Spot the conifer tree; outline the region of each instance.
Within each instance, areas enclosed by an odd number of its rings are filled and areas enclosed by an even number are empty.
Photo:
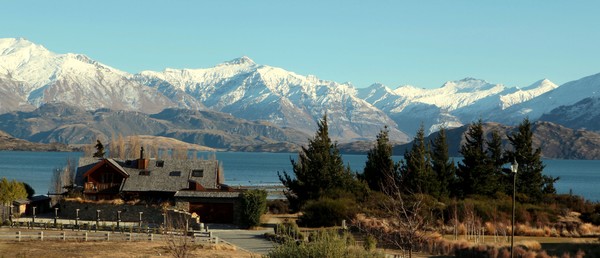
[[[453,161],[450,160],[446,134],[446,130],[442,127],[434,139],[431,144],[431,152],[432,168],[436,175],[437,179],[439,183],[439,196],[435,197],[442,198],[447,197],[454,195],[453,191],[456,187],[456,168]]]
[[[367,158],[361,179],[365,180],[371,190],[383,192],[387,192],[386,186],[397,183],[398,179],[397,170],[397,166],[392,159],[392,145],[390,144],[388,135],[389,131],[386,126],[383,130],[381,130],[377,136],[376,143],[373,149],[368,151]]]
[[[512,151],[507,152],[507,156],[508,160],[518,162],[518,168],[516,186],[516,191],[527,196],[530,202],[538,202],[542,200],[544,194],[549,193],[556,193],[553,184],[560,178],[555,178],[548,176],[542,174],[544,167],[541,158],[541,150],[538,148],[534,149],[532,141],[533,135],[530,122],[527,118],[518,126],[517,131],[508,136],[509,141],[513,147]]]
[[[497,130],[493,130],[491,134],[491,139],[487,143],[487,150],[490,164],[488,165],[493,173],[489,179],[494,181],[491,182],[495,182],[493,191],[502,191],[508,194],[512,188],[512,184],[510,180],[510,175],[503,172],[502,167],[507,161],[504,156],[502,141],[500,134]]]
[[[303,146],[297,161],[292,159],[291,161],[295,176],[293,179],[285,170],[282,175],[278,173],[280,181],[288,190],[286,196],[290,202],[291,209],[298,209],[309,200],[316,200],[337,189],[343,191],[348,189],[354,187],[355,180],[349,168],[346,168],[343,163],[342,157],[337,146],[329,137],[328,131],[327,116],[325,115],[319,123],[317,131],[313,139],[309,140],[308,148]]]
[[[461,147],[459,151],[463,157],[462,162],[458,164],[458,168],[457,175],[459,179],[462,193],[463,197],[474,194],[485,195],[491,196],[491,195],[495,194],[494,185],[496,182],[492,181],[493,176],[493,171],[490,171],[490,162],[488,157],[486,154],[486,143],[483,128],[483,124],[481,120],[469,126],[465,136],[465,142]]]
[[[431,166],[431,159],[429,149],[426,145],[423,125],[422,124],[413,141],[411,149],[404,154],[404,159],[401,171],[401,181],[405,191],[411,193],[423,193],[435,196],[439,196],[439,183],[436,178]]]
[[[100,140],[97,140],[97,142],[95,146],[96,150],[96,151],[93,155],[93,157],[102,158],[104,158],[105,154],[104,147]]]

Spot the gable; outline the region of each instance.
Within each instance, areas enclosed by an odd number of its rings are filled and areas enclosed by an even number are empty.
[[[91,175],[98,172],[99,171],[104,171],[100,168],[108,168],[112,171],[116,172],[122,176],[122,177],[127,178],[129,177],[129,173],[115,161],[111,159],[104,159],[100,161],[90,169],[83,174],[83,178],[87,178]]]

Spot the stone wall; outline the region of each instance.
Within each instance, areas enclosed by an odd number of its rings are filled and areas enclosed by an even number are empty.
[[[121,205],[98,203],[82,203],[75,201],[64,201],[64,200],[59,203],[59,217],[67,219],[75,219],[77,214],[77,209],[79,209],[78,214],[80,220],[88,220],[95,221],[99,210],[100,221],[118,221],[118,213],[120,210],[120,217],[122,222],[138,222],[140,218],[140,212],[142,212],[142,220],[144,224],[158,225],[162,225],[165,221],[163,209],[159,206],[137,205],[121,204]],[[176,216],[182,216],[179,214],[169,209],[167,216],[169,218],[173,218]]]

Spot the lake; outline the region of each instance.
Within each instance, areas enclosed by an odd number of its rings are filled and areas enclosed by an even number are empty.
[[[234,186],[241,185],[263,185],[280,184],[276,173],[286,171],[293,174],[290,158],[297,159],[297,153],[259,153],[237,152],[219,152],[215,153],[201,153],[199,157],[207,159],[215,155],[224,168],[226,184]],[[53,171],[63,166],[68,158],[79,158],[83,153],[71,152],[38,152],[0,151],[0,176],[25,182],[31,185],[38,194],[47,194]],[[580,195],[591,201],[600,201],[600,188],[596,184],[600,179],[600,160],[543,160],[546,166],[544,173],[555,177],[560,175],[560,179],[555,185],[559,193],[568,193],[572,190],[573,194]],[[362,170],[366,159],[366,155],[344,155],[344,161],[354,170]],[[395,161],[400,160],[402,156],[394,156]],[[455,158],[457,162],[461,158]]]

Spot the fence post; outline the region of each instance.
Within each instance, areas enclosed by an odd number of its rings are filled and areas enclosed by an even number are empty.
[[[88,233],[89,232],[85,231],[84,240],[86,243],[88,240]]]
[[[132,241],[131,233],[126,233],[126,240],[128,241]]]
[[[20,243],[21,240],[21,231],[17,231],[17,238]]]
[[[110,241],[110,232],[106,232],[106,241]]]
[[[44,232],[42,231],[41,230],[39,234],[40,236],[40,241],[43,241],[44,236]]]
[[[64,242],[66,239],[66,234],[63,230],[63,232],[61,232],[61,237]]]
[[[149,236],[149,241],[151,241],[152,243],[153,239],[153,233],[150,233]]]
[[[215,236],[215,244],[216,246],[219,242],[219,237],[217,236]]]

